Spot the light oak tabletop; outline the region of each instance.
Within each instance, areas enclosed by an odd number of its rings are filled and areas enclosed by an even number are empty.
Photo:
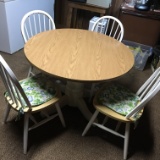
[[[97,82],[114,78],[118,77],[126,73],[133,67],[134,63],[134,58],[132,53],[129,48],[122,43],[112,38],[102,34],[86,30],[74,29],[57,29],[40,33],[34,36],[25,44],[24,51],[27,58],[32,65],[45,72],[58,77],[76,81],[85,82]]]

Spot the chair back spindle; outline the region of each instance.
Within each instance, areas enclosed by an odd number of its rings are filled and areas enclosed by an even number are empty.
[[[124,34],[124,29],[122,23],[116,18],[112,16],[104,16],[100,18],[96,21],[91,30],[94,31],[96,31],[97,28],[101,28],[98,30],[99,32],[114,38],[118,40],[118,41],[122,41]],[[107,25],[104,25],[105,24]]]
[[[25,43],[33,36],[39,33],[44,31],[51,30],[55,29],[55,25],[53,20],[51,16],[47,13],[43,11],[39,10],[35,10],[33,11],[32,11],[26,14],[23,18],[21,22],[21,29],[22,33]]]
[[[40,10],[35,10],[31,11],[25,14],[23,18],[22,17],[21,26],[21,32],[25,43],[32,37],[37,34],[42,32],[50,30],[54,30],[55,28],[55,24],[52,18],[47,12]],[[31,65],[29,69],[28,76],[29,77],[35,75],[33,71],[33,66]]]
[[[6,89],[5,95],[8,99],[9,98],[11,103],[15,104],[15,108],[18,107],[24,107],[26,104],[31,110],[31,105],[27,97],[19,83],[15,75],[3,58],[0,54],[0,74],[3,82]]]
[[[160,68],[158,68],[148,79],[140,88],[137,92],[136,94],[139,96],[140,100],[140,101],[136,107],[127,115],[126,114],[126,118],[129,118],[133,116],[138,112],[142,110],[147,103],[159,92],[160,88]]]
[[[114,38],[118,40],[118,41],[122,41],[124,34],[124,28],[121,22],[116,18],[112,16],[104,16],[102,17],[101,17],[96,21],[91,30],[94,31],[96,31],[97,28],[99,28],[98,31],[99,32]],[[104,26],[102,25],[107,24]]]

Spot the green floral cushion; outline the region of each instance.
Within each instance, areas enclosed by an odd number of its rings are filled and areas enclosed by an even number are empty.
[[[20,80],[20,85],[21,85],[24,91],[32,106],[34,106],[42,104],[50,100],[55,96],[56,92],[55,88],[54,87],[53,82],[49,76],[45,75],[40,73],[32,77],[27,78],[21,81]]]
[[[101,104],[109,108],[122,115],[126,115],[136,106],[139,101],[139,97],[135,94],[133,93],[129,90],[120,85],[115,84],[108,87],[107,87],[99,94],[98,99],[100,103]]]

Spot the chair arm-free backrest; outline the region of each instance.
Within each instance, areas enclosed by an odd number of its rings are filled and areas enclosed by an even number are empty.
[[[35,10],[31,11],[24,15],[23,19],[22,17],[21,25],[21,29],[22,35],[24,39],[25,43],[33,36],[39,33],[44,31],[51,30],[55,29],[55,24],[52,18],[49,14],[44,11],[40,10]]]
[[[160,88],[160,66],[148,79],[140,88],[137,92],[137,96],[138,95],[140,99],[140,103],[138,103],[138,104],[127,116],[126,114],[126,118],[130,118],[130,117],[135,115],[137,112],[141,111],[148,102],[159,92]]]
[[[118,40],[118,41],[122,41],[124,34],[124,29],[123,25],[120,20],[119,20],[116,18],[112,16],[102,16],[104,17],[100,17],[94,24],[91,30],[92,31],[97,31],[101,33],[105,34]]]
[[[154,85],[156,81],[157,83],[157,81],[160,76],[160,68],[158,68],[154,71],[156,72],[153,72],[153,73],[148,79],[140,88],[137,92],[136,94],[139,96],[140,96],[141,99],[145,96],[146,92],[147,94],[149,89],[152,85],[153,87],[153,83]]]
[[[10,98],[11,102],[17,106],[15,107],[21,106],[19,107],[23,107],[27,105],[31,110],[31,105],[28,99],[15,75],[11,69],[1,55],[0,56],[0,73],[1,77],[6,89],[5,96]]]

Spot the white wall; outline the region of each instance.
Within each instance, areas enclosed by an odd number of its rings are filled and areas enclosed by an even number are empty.
[[[55,0],[14,0],[7,2],[1,2],[2,0],[0,1],[0,51],[1,51],[12,54],[22,48],[23,48],[24,44],[24,42],[21,34],[20,27],[21,20],[25,13],[26,13],[31,10],[38,9],[43,10],[47,12],[54,18],[54,6]]]

